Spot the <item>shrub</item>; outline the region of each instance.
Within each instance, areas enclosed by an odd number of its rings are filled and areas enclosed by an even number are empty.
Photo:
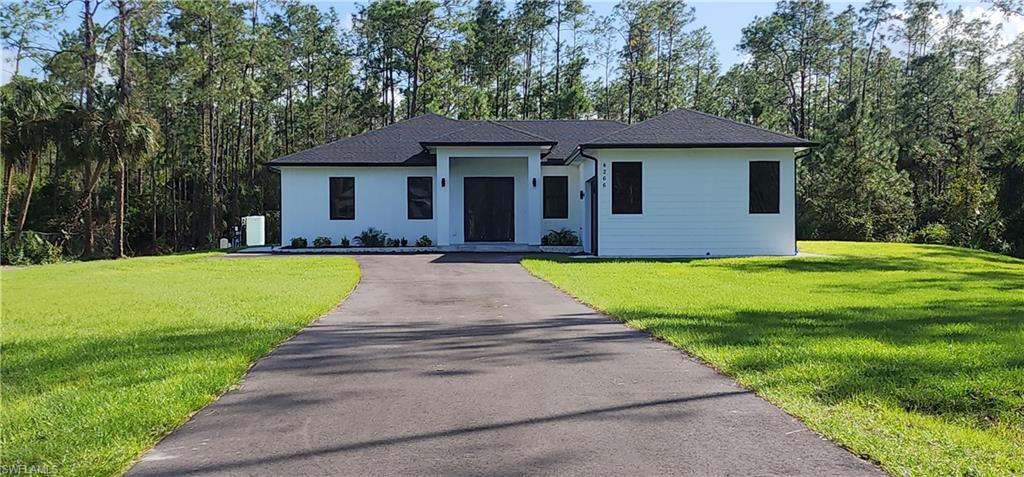
[[[951,237],[949,230],[946,225],[938,223],[931,223],[918,230],[914,235],[914,241],[919,243],[936,244],[949,244]]]
[[[387,234],[380,230],[370,226],[354,239],[357,244],[363,247],[381,247],[386,246]]]
[[[15,244],[4,244],[0,249],[2,253],[2,263],[13,265],[26,265],[56,263],[63,259],[61,247],[48,241],[40,234],[30,231],[26,231],[22,233],[20,241]]]
[[[407,247],[408,245],[408,240],[404,237],[403,236],[400,240],[400,246],[403,247]]]
[[[399,243],[400,242],[396,239],[388,238],[385,242],[385,246],[388,247],[398,247]]]
[[[313,243],[314,247],[320,248],[329,247],[332,243],[331,238],[324,236],[319,236],[314,239]]]
[[[418,238],[415,244],[418,247],[428,247],[432,246],[432,241],[430,237],[426,235],[422,235],[419,239]]]
[[[304,248],[308,246],[306,238],[302,237],[294,237],[290,239],[290,244],[292,248]]]
[[[574,230],[563,228],[556,231],[551,229],[542,239],[541,242],[542,245],[560,246],[576,246],[580,244],[579,238]]]
[[[347,236],[342,236],[339,242],[339,245],[346,248],[351,246],[351,242]]]

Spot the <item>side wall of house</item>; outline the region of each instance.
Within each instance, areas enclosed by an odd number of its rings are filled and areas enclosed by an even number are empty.
[[[598,251],[600,256],[722,256],[745,255],[795,255],[795,162],[793,149],[767,148],[763,149],[606,149],[597,151],[599,191],[598,198]],[[749,165],[750,161],[780,161],[780,210],[778,214],[749,214]],[[612,214],[612,163],[618,161],[637,161],[642,163],[642,213],[634,215]]]
[[[422,235],[426,235],[436,242],[437,228],[435,222],[438,212],[435,198],[433,219],[409,220],[407,210],[407,177],[434,177],[434,167],[281,167],[281,198],[282,240],[286,246],[292,237],[305,237],[310,245],[317,236],[329,236],[336,245],[343,235],[351,239],[370,226],[380,229],[393,238],[405,238],[412,244]],[[329,177],[355,177],[355,220],[331,220],[329,205]]]
[[[580,182],[580,173],[578,164],[568,166],[542,166],[542,173],[543,177],[554,176],[568,176],[568,190],[567,204],[568,208],[568,218],[543,218],[543,204],[541,215],[541,236],[545,235],[553,230],[568,229],[574,231],[582,240],[583,234],[582,217],[584,212],[583,207],[584,203],[580,198],[581,187]]]

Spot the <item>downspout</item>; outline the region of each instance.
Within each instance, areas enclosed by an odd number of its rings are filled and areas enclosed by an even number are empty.
[[[598,222],[599,213],[593,210],[591,216],[593,220],[591,234],[594,237],[590,237],[592,248],[591,252],[595,257],[598,256],[598,247],[599,243],[598,236],[599,229]],[[584,148],[580,146],[579,153],[582,158],[593,160],[595,165],[594,174],[595,183],[593,203],[596,208],[598,203],[597,196],[597,192],[600,188],[597,183],[599,170],[598,165],[598,160],[596,157],[586,154]]]
[[[798,224],[797,215],[797,199],[796,195],[797,189],[797,178],[798,174],[797,161],[810,155],[812,150],[809,146],[802,151],[795,154],[794,159],[793,184],[794,198],[794,221],[793,225],[794,229],[794,256],[800,252],[797,244],[797,222]]]

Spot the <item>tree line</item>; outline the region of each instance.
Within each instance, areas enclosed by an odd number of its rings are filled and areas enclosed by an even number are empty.
[[[267,214],[274,240],[279,220],[279,179],[264,163],[274,158],[431,111],[458,119],[532,119],[601,118],[633,123],[682,106],[810,139],[819,145],[798,160],[798,236],[810,239],[927,241],[1024,255],[1024,35],[1004,46],[999,25],[929,0],[911,0],[899,6],[880,0],[835,11],[820,0],[780,0],[773,13],[742,28],[742,62],[723,70],[709,31],[697,24],[693,8],[681,0],[621,0],[608,15],[598,15],[582,0],[382,0],[358,6],[347,29],[336,12],[289,0],[22,0],[2,5],[0,33],[13,58],[13,79],[2,88],[4,262],[44,261],[66,256],[89,258],[164,253],[212,247],[248,214]],[[1021,14],[1020,1],[999,0],[990,7],[1009,16]]]

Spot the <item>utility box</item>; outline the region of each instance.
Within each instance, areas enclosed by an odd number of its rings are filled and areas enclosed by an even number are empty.
[[[261,246],[265,245],[265,216],[248,216],[243,218],[243,225],[245,232],[245,244],[248,246]]]

